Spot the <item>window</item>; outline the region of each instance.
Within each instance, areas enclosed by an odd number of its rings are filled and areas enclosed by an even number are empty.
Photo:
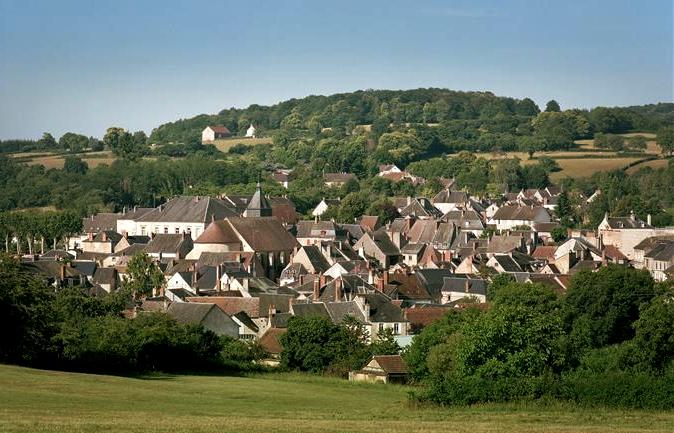
[[[180,229],[181,228],[177,227],[175,229],[175,234],[179,234],[180,233]]]
[[[191,227],[187,227],[186,229],[186,233],[189,234],[191,234],[192,230],[191,231]]]
[[[398,323],[394,323],[393,332],[395,335],[399,334],[399,325]]]
[[[154,226],[154,231],[155,235],[157,233],[159,233],[159,226]]]
[[[145,226],[141,226],[141,235],[144,236],[146,235],[147,227]]]
[[[384,329],[384,325],[383,323],[379,323],[378,327],[379,331],[383,331]]]
[[[169,229],[168,226],[164,226],[163,234],[164,232],[164,234],[168,234],[169,233]]]

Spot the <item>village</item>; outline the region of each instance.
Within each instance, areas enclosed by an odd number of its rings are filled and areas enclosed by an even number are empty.
[[[165,312],[180,323],[199,324],[216,334],[259,343],[268,353],[265,365],[278,365],[282,347],[279,340],[292,316],[321,316],[339,325],[350,317],[363,324],[370,342],[386,331],[402,349],[408,346],[418,332],[451,310],[488,304],[488,284],[499,274],[508,274],[520,283],[540,283],[563,295],[572,276],[582,271],[594,272],[610,264],[647,270],[657,282],[674,278],[674,227],[656,227],[634,215],[606,216],[595,230],[568,229],[560,241],[554,239],[561,226],[555,212],[562,189],[554,186],[506,193],[492,199],[469,195],[452,179],[444,179],[444,189],[433,197],[389,197],[399,215],[390,222],[382,222],[378,216],[363,215],[351,223],[338,223],[322,216],[340,200],[323,199],[311,213],[313,219],[301,220],[292,201],[285,196],[268,197],[259,182],[254,195],[177,196],[154,208],[130,208],[118,213],[100,213],[83,218],[81,234],[70,237],[64,247],[22,257],[21,266],[57,289],[72,286],[84,286],[92,297],[118,291],[128,279],[127,265],[137,254],[146,254],[162,271],[164,280],[126,310],[129,319],[145,312]],[[400,355],[376,356],[362,369],[349,375],[352,380],[403,381],[407,370]],[[392,165],[381,165],[378,176],[394,181],[425,182]],[[325,173],[323,181],[327,187],[339,188],[356,176],[348,173]],[[270,178],[287,188],[293,178],[291,169],[272,172]],[[580,201],[589,204],[601,191]]]

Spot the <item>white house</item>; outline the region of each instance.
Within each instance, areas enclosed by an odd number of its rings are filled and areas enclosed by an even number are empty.
[[[250,138],[255,138],[256,130],[252,123],[251,123],[246,132],[245,137]]]
[[[207,126],[202,132],[202,143],[212,143],[217,139],[226,138],[232,136],[232,134],[228,128],[224,126]]]

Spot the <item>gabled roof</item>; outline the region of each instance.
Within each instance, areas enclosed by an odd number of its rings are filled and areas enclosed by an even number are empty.
[[[300,251],[303,251],[306,255],[310,263],[314,268],[315,271],[320,272],[324,272],[330,268],[330,264],[320,251],[319,247],[313,245],[311,246],[305,246],[301,247]]]
[[[652,250],[645,255],[646,258],[649,258],[655,261],[671,261],[674,257],[674,241],[659,241]]]
[[[223,134],[231,134],[231,131],[226,127],[222,125],[219,125],[215,126],[207,126],[216,133]]]
[[[156,234],[152,239],[145,247],[145,251],[148,253],[177,253],[182,252],[187,253],[191,249],[192,241],[189,235],[181,234]]]
[[[497,254],[493,256],[495,260],[505,272],[513,273],[516,272],[521,272],[523,271],[517,263],[511,256],[504,254]]]
[[[541,206],[524,206],[506,205],[498,209],[491,219],[496,220],[515,220],[534,221],[537,216],[543,213],[547,214],[547,210]]]
[[[628,217],[607,217],[606,221],[608,225],[611,229],[626,229],[649,228],[654,228],[642,220],[635,218],[633,215]]]
[[[415,271],[415,274],[421,285],[426,288],[431,295],[438,298],[444,283],[444,278],[455,276],[455,274],[449,269],[420,269]]]
[[[372,322],[382,323],[403,322],[407,322],[404,316],[402,309],[398,306],[392,303],[391,299],[385,295],[380,293],[370,293],[362,296],[364,296],[370,309],[369,321]]]
[[[442,292],[459,292],[464,293],[468,296],[473,295],[479,295],[486,296],[488,283],[486,280],[480,278],[454,277],[445,277],[443,280]]]
[[[117,227],[117,221],[121,218],[121,214],[115,213],[98,213],[98,214],[83,218],[83,223],[82,232],[87,233],[97,233],[101,231],[108,230],[115,231]]]
[[[221,310],[229,315],[233,315],[241,311],[243,311],[252,318],[257,318],[261,316],[259,315],[260,307],[259,309],[260,302],[259,298],[227,297],[210,296],[206,297],[187,297],[185,300],[189,303],[205,303],[217,305]]]
[[[163,204],[139,218],[136,222],[143,222],[152,223],[156,222],[163,223],[179,223],[183,222],[192,223],[201,223],[205,224],[210,222],[228,217],[238,216],[239,215],[222,200],[210,197],[190,196],[176,197]]]
[[[554,255],[556,250],[557,250],[557,246],[539,246],[532,252],[532,257],[539,259],[554,259]]]
[[[265,217],[245,218],[235,217],[226,220],[232,227],[246,242],[255,252],[273,252],[288,251],[292,250],[299,245],[297,241],[283,226],[275,217]]]
[[[241,311],[231,316],[235,318],[251,330],[255,332],[259,332],[259,327],[255,323],[248,314],[243,311]]]
[[[382,369],[387,374],[408,374],[407,366],[402,356],[398,355],[377,355],[372,358]]]
[[[269,353],[273,355],[279,355],[282,351],[282,347],[279,342],[279,338],[288,331],[284,328],[270,328],[260,337],[259,344]]]
[[[184,324],[200,324],[211,311],[212,309],[217,308],[215,304],[207,303],[176,302],[171,304],[167,310],[167,313],[177,321]]]
[[[469,199],[469,195],[465,192],[459,191],[452,191],[448,189],[444,189],[435,195],[435,196],[432,200],[433,204],[444,203],[467,203]]]
[[[294,315],[298,317],[306,317],[315,316],[324,317],[331,320],[330,314],[329,314],[324,302],[319,302],[317,303],[301,303],[293,304],[292,307]]]
[[[412,307],[404,309],[405,316],[412,326],[423,327],[427,326],[441,319],[451,308],[446,306],[430,306],[416,305]]]
[[[347,302],[330,302],[325,304],[325,307],[333,323],[337,324],[341,324],[346,317],[351,317],[357,320],[361,323],[365,323],[366,321],[365,317],[355,301],[349,301]]]
[[[200,243],[209,244],[225,244],[240,243],[240,239],[231,226],[226,220],[217,220],[209,224],[204,231],[194,242],[200,244]]]
[[[409,216],[431,218],[438,218],[442,217],[442,212],[434,206],[428,199],[424,198],[413,198],[411,203],[400,210],[401,216],[405,217]]]

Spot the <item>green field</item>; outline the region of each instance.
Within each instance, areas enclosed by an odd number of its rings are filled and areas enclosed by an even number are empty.
[[[472,433],[491,432],[674,432],[674,413],[577,408],[566,404],[540,405],[484,405],[466,408],[413,407],[407,400],[408,388],[392,385],[355,384],[341,380],[294,374],[281,374],[244,377],[155,375],[142,378],[132,378],[47,371],[0,365],[0,432],[311,432],[468,432]]]

